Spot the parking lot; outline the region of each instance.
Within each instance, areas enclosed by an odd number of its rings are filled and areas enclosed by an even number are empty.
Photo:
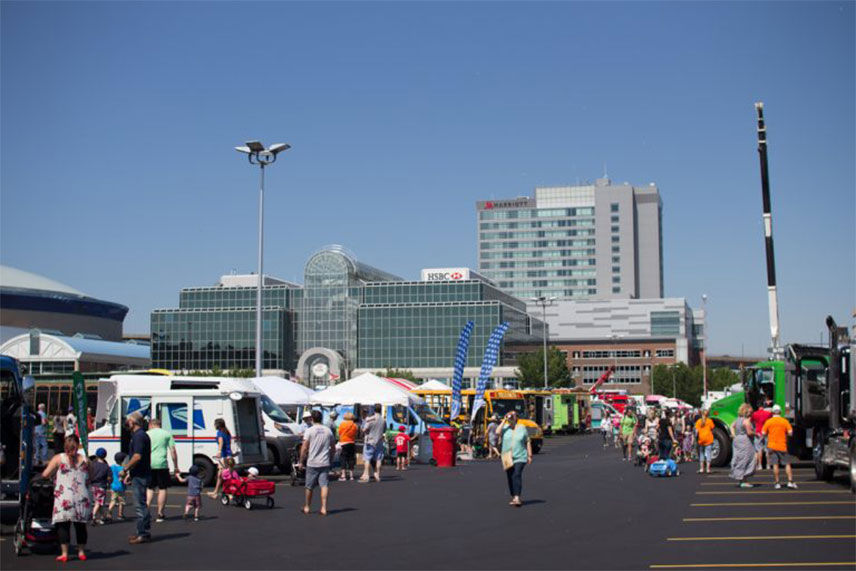
[[[402,474],[388,468],[381,484],[335,483],[331,486],[330,517],[300,515],[303,488],[293,488],[279,476],[275,510],[226,507],[205,497],[202,522],[183,522],[179,516],[185,491],[177,487],[170,490],[166,522],[153,525],[153,543],[137,546],[126,544],[133,527],[132,521],[90,528],[90,559],[85,563],[71,561],[62,568],[85,567],[95,569],[306,569],[430,569],[451,568],[486,569],[565,569],[794,568],[801,569],[852,568],[856,563],[856,503],[842,477],[831,483],[814,481],[813,471],[802,465],[795,472],[799,490],[773,490],[771,472],[762,472],[755,480],[764,485],[752,490],[737,490],[722,468],[707,476],[697,475],[693,464],[684,464],[678,478],[654,478],[620,459],[616,450],[602,448],[599,435],[552,437],[524,474],[524,508],[509,508],[504,476],[497,462],[466,462],[451,470],[420,466]],[[39,569],[59,567],[49,555],[13,556],[10,535],[2,535],[0,549],[3,569]]]

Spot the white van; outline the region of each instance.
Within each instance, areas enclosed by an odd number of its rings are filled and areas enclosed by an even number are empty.
[[[206,485],[212,485],[216,476],[214,457],[219,453],[214,420],[221,417],[232,435],[232,451],[238,465],[270,466],[264,438],[263,417],[260,392],[250,381],[238,379],[152,375],[120,375],[99,381],[95,430],[89,433],[87,454],[92,455],[99,448],[106,448],[109,463],[117,451],[128,451],[130,435],[123,420],[132,412],[140,412],[147,420],[153,416],[161,420],[163,428],[174,435],[180,471],[185,472],[194,464],[199,467],[199,476]]]

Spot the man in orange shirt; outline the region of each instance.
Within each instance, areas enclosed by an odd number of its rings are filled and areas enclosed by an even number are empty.
[[[787,487],[796,490],[797,486],[793,481],[793,474],[787,451],[787,437],[792,436],[793,429],[790,423],[781,416],[781,409],[780,405],[774,405],[772,409],[773,416],[765,422],[762,428],[762,434],[768,437],[767,448],[768,460],[773,466],[775,489],[781,489],[779,478],[779,466],[784,463],[788,482]]]

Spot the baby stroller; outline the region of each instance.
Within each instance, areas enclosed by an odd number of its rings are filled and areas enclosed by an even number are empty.
[[[302,442],[298,442],[292,451],[291,456],[291,474],[290,485],[295,486],[305,484],[306,474],[305,467],[300,467],[300,457]]]
[[[52,521],[54,497],[54,484],[50,479],[36,478],[30,482],[29,487],[22,499],[19,518],[16,524],[14,535],[14,546],[16,555],[21,555],[26,551],[38,546],[51,547],[58,545],[58,537]]]
[[[223,488],[220,500],[222,505],[229,505],[230,501],[229,496],[233,496],[234,505],[239,506],[243,505],[244,509],[251,510],[254,506],[254,500],[264,498],[268,508],[274,508],[274,503],[275,483],[271,481],[262,479],[250,480],[246,478],[232,478],[224,482]]]

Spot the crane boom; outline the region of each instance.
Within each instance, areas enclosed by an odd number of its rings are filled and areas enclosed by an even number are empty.
[[[766,127],[763,112],[763,102],[756,102],[755,107],[757,114],[757,125],[758,147],[761,175],[763,218],[765,240],[767,275],[767,283],[772,357],[777,358],[781,353],[779,323],[779,314],[772,229],[772,221],[767,152]]]

